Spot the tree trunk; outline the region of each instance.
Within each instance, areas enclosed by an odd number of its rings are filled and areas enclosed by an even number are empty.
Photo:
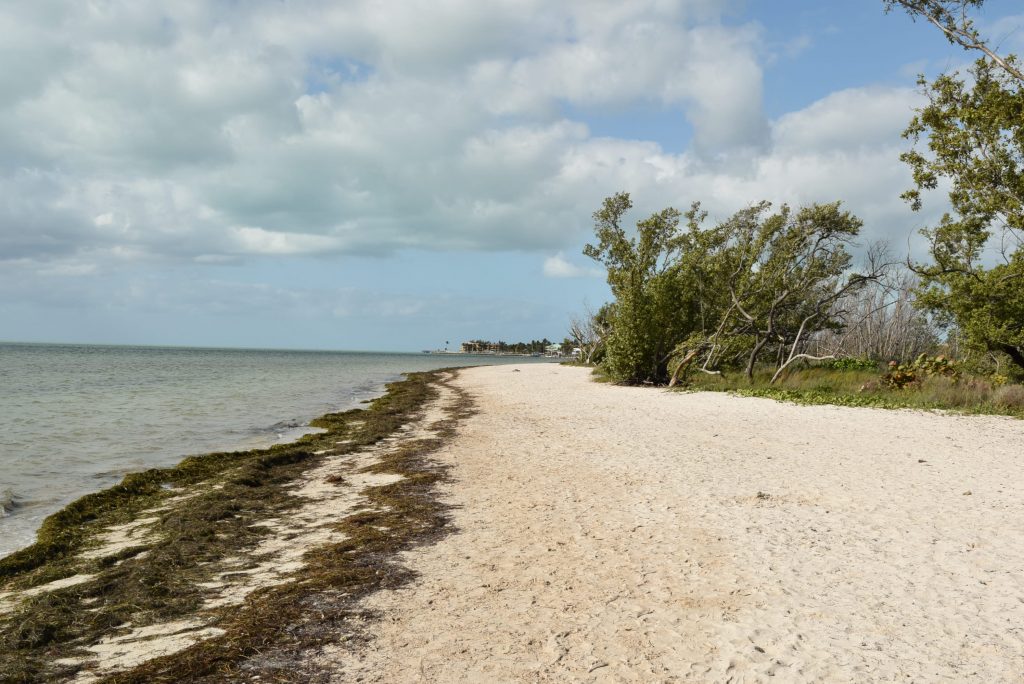
[[[752,382],[753,378],[753,372],[756,359],[768,340],[768,336],[766,336],[757,340],[753,349],[750,354],[745,372],[747,379]]]
[[[684,359],[678,364],[672,375],[668,387],[674,387],[677,383],[679,375],[700,351],[700,348],[688,352]]]
[[[1017,366],[1024,369],[1024,351],[1015,346],[1007,344],[998,344],[998,350],[1006,353]]]
[[[819,360],[834,359],[836,355],[829,355],[817,357],[809,354],[799,354],[791,357],[783,364],[779,367],[768,384],[774,384],[788,367],[794,362],[800,359]]]

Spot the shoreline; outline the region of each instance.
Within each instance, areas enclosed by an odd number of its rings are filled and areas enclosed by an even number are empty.
[[[532,359],[431,357],[420,354],[220,350],[38,345],[0,346],[0,374],[8,377],[10,388],[0,402],[5,430],[0,438],[0,490],[9,490],[16,508],[11,516],[0,520],[0,557],[31,544],[43,519],[84,495],[116,485],[127,473],[174,465],[187,455],[262,448],[283,442],[278,436],[292,426],[307,422],[323,414],[361,407],[361,401],[376,398],[405,371],[425,371],[444,366],[487,363],[526,363]]]
[[[1024,670],[1024,589],[1024,530],[1016,521],[1024,496],[1014,484],[1024,477],[1024,425],[1017,419],[789,403],[717,393],[687,393],[595,383],[586,368],[552,365],[475,367],[410,374],[367,408],[322,417],[325,433],[266,450],[188,458],[176,468],[139,474],[106,493],[111,499],[84,528],[91,531],[33,568],[15,569],[0,559],[0,680],[89,682],[264,681],[366,682],[759,680],[775,675],[787,681],[914,680],[1003,681]]]
[[[37,521],[23,545],[10,548],[0,548],[0,560],[33,544],[41,527],[47,518],[69,506],[84,497],[102,492],[115,486],[126,477],[141,470],[137,468],[98,471],[90,475],[91,479],[111,481],[108,485],[97,488],[82,487],[78,495],[71,499],[57,504],[57,508],[34,501],[24,501],[21,495],[12,489],[0,491],[0,518],[13,519],[20,522],[26,515]],[[310,425],[320,416],[313,416],[301,424],[285,425],[278,423],[261,428],[251,429],[247,435],[238,434],[235,439],[228,439],[230,432],[224,432],[219,445],[213,451],[179,455],[173,463],[166,465],[155,463],[148,469],[173,469],[185,459],[215,453],[245,452],[265,450],[277,446],[291,445],[307,436],[321,433],[322,429]],[[330,413],[352,410],[363,404],[368,404],[387,393],[386,386],[399,380],[384,381],[377,388],[358,399],[353,400],[348,408],[342,406]]]
[[[432,488],[445,475],[427,459],[453,433],[454,423],[469,414],[469,400],[448,385],[453,371],[410,373],[366,408],[324,415],[310,424],[326,431],[264,449],[190,456],[174,467],[129,474],[119,485],[81,498],[45,520],[36,543],[0,560],[0,680],[26,681],[91,681],[109,676],[126,681],[217,680],[243,663],[264,657],[268,640],[277,642],[283,656],[320,639],[327,626],[310,626],[306,640],[280,634],[282,616],[304,623],[300,602],[318,597],[320,613],[337,615],[329,632],[333,637],[350,615],[357,597],[386,581],[392,585],[404,576],[389,560],[397,550],[443,531],[446,520],[442,506],[432,500]],[[281,666],[263,662],[259,667],[278,676]]]

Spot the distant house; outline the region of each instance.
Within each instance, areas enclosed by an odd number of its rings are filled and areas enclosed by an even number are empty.
[[[461,342],[461,349],[462,353],[471,353],[475,354],[488,353],[497,353],[499,350],[499,344],[481,340],[471,340],[473,341]]]
[[[560,356],[560,345],[551,343],[547,338],[540,340],[522,341],[509,343],[504,341],[493,342],[479,339],[471,340],[462,342],[460,346],[461,353],[472,354],[493,354],[504,355],[537,356],[543,354],[549,356]]]

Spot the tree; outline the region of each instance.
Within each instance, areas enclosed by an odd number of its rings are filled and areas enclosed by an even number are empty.
[[[878,263],[866,273],[851,272],[851,256],[847,249],[858,234],[862,222],[838,204],[816,204],[794,211],[785,205],[772,214],[770,202],[762,202],[741,211],[711,229],[702,225],[707,215],[696,202],[685,215],[670,207],[637,223],[635,235],[627,234],[621,219],[633,205],[626,193],[607,198],[602,209],[594,214],[597,245],[586,245],[585,254],[605,264],[614,302],[602,312],[608,328],[603,364],[615,380],[622,382],[665,382],[672,384],[691,367],[715,374],[727,367],[741,366],[749,379],[762,358],[772,358],[780,371],[798,360],[810,358],[809,341],[823,330],[839,330],[843,325],[839,303],[880,275],[884,266]],[[584,342],[595,335],[579,320],[573,335]],[[679,223],[686,216],[685,230]]]
[[[1024,73],[1015,55],[999,55],[976,30],[969,11],[981,8],[985,0],[886,0],[887,9],[902,7],[914,18],[923,18],[939,28],[951,43],[982,55],[969,70],[969,80],[956,73],[942,75],[930,84],[923,77],[918,81],[929,101],[910,122],[905,135],[915,146],[900,157],[912,168],[915,187],[903,195],[916,211],[922,204],[921,191],[936,189],[941,178],[951,182],[950,199],[954,212],[943,216],[938,225],[922,230],[930,244],[931,263],[916,263],[911,266],[920,278],[919,303],[945,321],[956,324],[972,346],[1005,354],[1024,371],[1024,145]],[[917,148],[926,140],[927,155]]]
[[[751,380],[757,363],[769,350],[775,354],[775,381],[788,366],[798,360],[816,358],[805,349],[810,339],[821,331],[843,327],[838,303],[881,275],[885,264],[875,263],[868,273],[850,273],[851,255],[846,249],[858,234],[862,222],[850,213],[841,210],[839,203],[811,205],[794,212],[784,204],[775,214],[769,214],[771,203],[763,202],[741,211],[722,224],[700,235],[700,259],[706,274],[712,274],[711,287],[704,289],[700,310],[716,312],[717,323],[710,333],[707,325],[676,348],[672,382],[694,361],[701,360],[700,369],[713,372],[725,363],[742,361],[745,375]]]
[[[896,361],[902,363],[911,361],[921,354],[933,352],[939,345],[940,340],[936,327],[926,313],[916,306],[914,293],[918,284],[912,273],[894,264],[881,277],[859,290],[846,295],[837,304],[845,321],[843,330],[821,334],[813,342],[814,354],[820,356],[830,354],[879,362]]]
[[[611,331],[611,314],[612,308],[610,304],[605,304],[596,313],[586,306],[583,315],[572,317],[570,321],[570,332],[574,345],[581,350],[581,360],[588,365],[593,364],[603,347],[606,339]]]
[[[921,18],[936,26],[945,36],[951,44],[958,45],[966,50],[974,50],[983,53],[987,59],[1020,81],[1024,81],[1024,74],[1012,58],[1003,57],[989,47],[988,43],[977,30],[969,13],[971,8],[980,9],[986,0],[884,0],[887,12],[896,7],[902,7],[914,20]]]
[[[689,321],[678,313],[678,307],[685,294],[672,272],[678,249],[678,230],[681,213],[673,208],[667,208],[637,223],[635,235],[629,235],[623,225],[624,216],[633,206],[628,193],[619,193],[604,200],[602,208],[594,213],[596,244],[586,244],[584,254],[604,265],[607,271],[607,280],[615,300],[611,334],[607,337],[605,365],[615,381],[631,383],[661,382],[667,379],[667,362],[674,345],[682,338]]]

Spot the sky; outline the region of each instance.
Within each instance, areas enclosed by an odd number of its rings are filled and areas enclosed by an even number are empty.
[[[926,197],[924,211],[914,214],[898,195],[912,184],[899,155],[909,145],[900,135],[921,100],[915,79],[961,68],[971,59],[932,28],[897,11],[886,15],[881,0],[491,0],[174,0],[0,0],[0,302],[0,340],[418,352],[476,338],[511,341],[565,337],[569,318],[610,298],[602,271],[581,254],[602,199],[622,190],[632,194],[637,219],[668,206],[684,208],[700,200],[714,221],[763,199],[794,205],[839,200],[864,221],[863,242],[886,239],[898,255],[921,251],[916,232],[946,209],[941,191]],[[1003,52],[1024,53],[1024,14],[1016,0],[989,0],[980,26]]]

